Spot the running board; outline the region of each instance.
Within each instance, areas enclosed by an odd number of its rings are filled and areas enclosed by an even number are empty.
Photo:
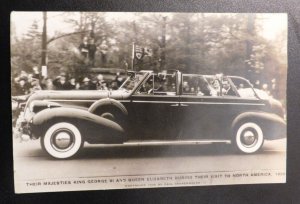
[[[136,146],[148,146],[165,145],[194,145],[205,144],[222,143],[231,144],[231,141],[229,140],[186,140],[182,141],[176,140],[162,141],[153,140],[149,141],[130,141],[122,143],[125,145]]]

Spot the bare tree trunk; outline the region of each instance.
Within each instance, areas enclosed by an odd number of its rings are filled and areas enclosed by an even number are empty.
[[[47,13],[45,12],[43,12],[43,24],[42,41],[42,47],[41,64],[42,66],[46,66],[47,64]]]
[[[162,31],[162,35],[161,48],[160,65],[160,71],[165,69],[166,63],[166,52],[165,54],[166,46],[166,18],[168,17],[164,16],[163,18]]]
[[[247,33],[249,37],[254,35],[255,23],[255,15],[253,14],[248,14],[247,21]],[[245,63],[245,75],[253,84],[255,70],[247,63]],[[250,60],[253,49],[253,44],[251,40],[247,39],[245,43],[246,43],[246,60]]]

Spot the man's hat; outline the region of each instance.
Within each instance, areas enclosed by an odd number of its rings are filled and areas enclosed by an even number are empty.
[[[83,80],[83,82],[89,82],[91,80],[87,77],[86,76]]]

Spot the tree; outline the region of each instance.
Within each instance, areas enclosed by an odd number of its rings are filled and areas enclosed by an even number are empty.
[[[22,70],[26,71],[27,72],[31,72],[33,67],[38,65],[40,64],[41,50],[41,34],[38,26],[37,21],[34,21],[26,34],[22,37],[20,39],[16,38],[15,39],[14,43],[11,44],[11,63],[13,74],[18,74]]]

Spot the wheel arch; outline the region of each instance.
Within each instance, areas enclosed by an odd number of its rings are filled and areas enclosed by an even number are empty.
[[[127,116],[128,114],[128,112],[126,108],[123,104],[118,101],[114,99],[108,98],[104,98],[106,99],[101,99],[95,102],[90,106],[88,110],[90,113],[94,113],[100,108],[103,106],[112,106],[119,109],[123,114]]]
[[[236,129],[240,124],[247,122],[253,122],[260,126],[263,132],[264,136],[265,139],[269,140],[280,139],[285,137],[286,135],[286,124],[284,120],[276,114],[263,112],[244,112],[246,113],[242,113],[235,118],[232,122],[231,127],[231,134],[232,136]]]

